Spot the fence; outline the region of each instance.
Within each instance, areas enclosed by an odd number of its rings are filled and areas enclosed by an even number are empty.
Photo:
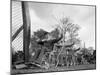
[[[16,1],[12,1],[12,10],[11,8],[12,12],[12,17],[11,15],[12,21],[12,26],[11,24],[12,28],[12,47],[14,50],[15,51],[20,51],[18,50],[23,51],[23,31],[22,29],[16,37],[14,37],[15,34],[18,30],[23,24],[22,13],[22,6],[21,2]]]
[[[12,10],[11,8],[12,12],[12,17],[11,15],[12,19],[12,26],[11,24],[12,28],[12,39],[11,37],[12,41],[12,47],[14,50],[15,51],[23,51],[24,53],[24,58],[25,62],[28,62],[29,58],[28,59],[29,55],[29,51],[30,37],[30,22],[29,18],[30,20],[28,6],[28,2],[18,1],[12,1],[12,8],[11,6]]]

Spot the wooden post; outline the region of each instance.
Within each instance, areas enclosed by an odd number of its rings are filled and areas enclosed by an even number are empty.
[[[29,51],[30,37],[30,18],[29,13],[28,2],[22,1],[22,12],[23,16],[22,14],[23,18],[23,50],[25,55],[24,56],[24,60],[26,64],[29,60]]]

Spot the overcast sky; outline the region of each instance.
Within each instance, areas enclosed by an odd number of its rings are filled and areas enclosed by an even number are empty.
[[[79,32],[79,36],[82,41],[85,42],[86,46],[86,47],[93,46],[95,49],[95,7],[91,6],[87,6],[71,5],[55,4],[39,3],[29,2],[29,7],[31,22],[31,34],[33,31],[37,31],[36,30],[41,28],[45,30],[49,31],[53,30],[54,27],[53,26],[58,23],[57,22],[53,17],[54,16],[58,18],[59,19],[63,15],[67,16],[71,19],[73,23],[78,24],[81,28]]]

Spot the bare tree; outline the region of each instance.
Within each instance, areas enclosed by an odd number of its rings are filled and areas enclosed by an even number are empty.
[[[68,34],[69,32],[69,37],[70,41],[76,43],[80,43],[80,41],[78,37],[77,39],[79,29],[80,29],[79,25],[75,24],[70,24],[67,30]]]
[[[74,24],[70,23],[70,18],[69,18],[65,16],[65,17],[62,18],[58,20],[58,19],[54,17],[57,22],[58,22],[57,26],[60,30],[63,35],[62,41],[63,45],[62,48],[57,57],[57,61],[56,68],[59,62],[59,56],[64,49],[65,43],[65,39],[66,37],[65,36],[67,31],[69,34],[69,36],[71,40],[71,43],[76,43],[74,42],[75,40],[78,41],[80,40],[76,40],[76,36],[78,36],[78,33],[77,33],[80,28],[77,24]]]

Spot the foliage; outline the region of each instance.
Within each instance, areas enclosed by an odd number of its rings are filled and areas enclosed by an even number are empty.
[[[41,40],[45,38],[45,36],[48,32],[42,29],[39,30],[35,32],[34,31],[34,36],[38,36],[36,37],[39,38]]]
[[[12,55],[12,64],[14,64],[14,62],[21,61],[24,59],[24,55],[23,51],[18,51],[13,54]]]
[[[60,33],[59,32],[58,28],[56,28],[52,31],[51,31],[50,35],[51,33],[54,38],[58,38]]]

